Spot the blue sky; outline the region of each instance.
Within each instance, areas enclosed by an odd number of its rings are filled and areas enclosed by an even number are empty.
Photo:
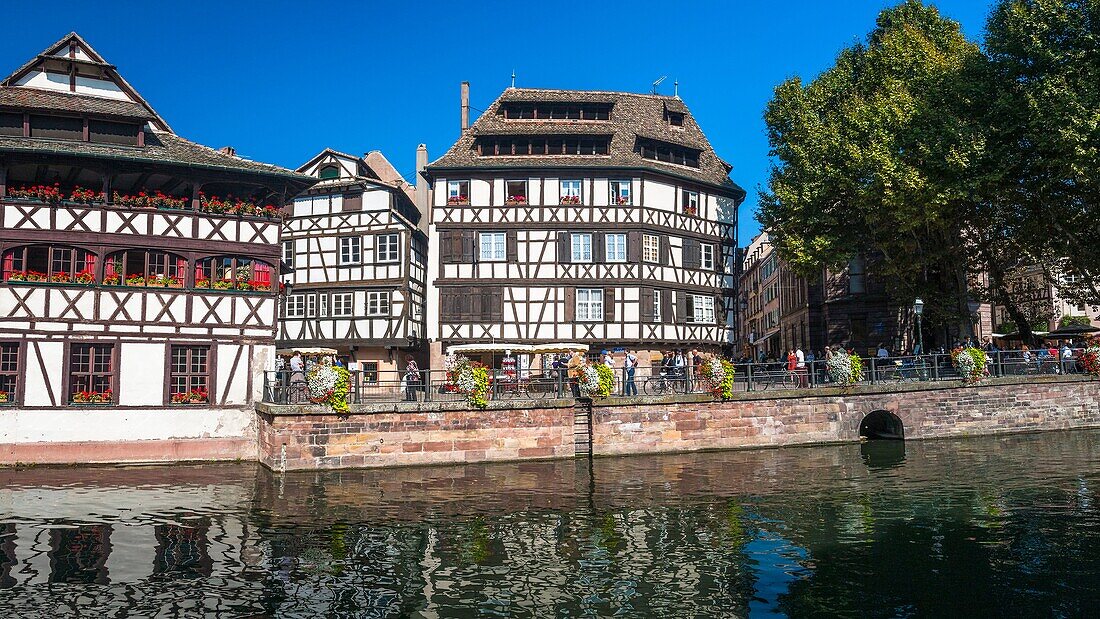
[[[326,146],[356,154],[379,149],[411,181],[417,144],[425,143],[433,160],[457,138],[459,120],[458,83],[471,81],[471,106],[482,111],[508,85],[514,69],[519,86],[648,92],[654,79],[668,76],[660,91],[671,95],[673,80],[720,156],[733,165],[732,178],[750,192],[741,213],[740,243],[744,245],[759,228],[752,216],[769,165],[762,113],[775,85],[789,76],[811,77],[830,65],[840,49],[867,35],[879,10],[896,2],[881,0],[794,0],[703,2],[467,2],[279,2],[99,2],[12,2],[4,8],[6,31],[0,39],[0,69],[5,75],[72,29],[82,34],[185,137],[215,147],[233,145],[243,156],[295,168]],[[984,0],[941,0],[934,3],[972,38],[980,38],[991,2]]]

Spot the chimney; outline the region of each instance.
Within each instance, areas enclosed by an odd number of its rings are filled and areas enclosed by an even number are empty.
[[[428,181],[423,175],[426,169],[428,161],[428,155],[425,143],[417,146],[416,155],[415,186],[415,200],[416,206],[422,216],[418,227],[426,233],[428,229],[428,225],[430,206],[430,187]]]
[[[460,96],[461,102],[461,129],[464,133],[469,127],[469,82],[464,80],[461,84]]]
[[[226,146],[219,149],[219,152],[231,156],[236,156],[236,152],[234,147],[230,146]]]

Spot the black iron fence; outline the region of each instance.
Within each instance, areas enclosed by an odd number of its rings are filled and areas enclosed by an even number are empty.
[[[423,370],[414,374],[398,371],[351,371],[348,400],[352,404],[447,401],[463,401],[467,397],[455,388],[448,373],[442,370]],[[640,366],[632,370],[613,366],[614,380],[611,397],[653,396],[710,392],[710,385],[691,367]],[[735,364],[734,391],[743,392],[789,389],[810,389],[836,386],[828,375],[825,360],[813,359],[791,370],[785,362]],[[953,365],[950,354],[936,354],[915,356],[863,358],[863,378],[857,385],[884,385],[917,382],[958,381],[962,378]],[[489,400],[540,400],[580,397],[580,391],[565,369],[552,369],[547,371],[520,370],[507,372],[496,370],[490,373]],[[989,353],[988,373],[992,377],[1074,374],[1084,372],[1080,359],[1083,348],[1067,351],[999,351]],[[263,402],[279,404],[307,404],[311,403],[305,372],[279,370],[265,372]]]

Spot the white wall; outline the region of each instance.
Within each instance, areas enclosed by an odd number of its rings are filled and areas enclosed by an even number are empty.
[[[155,410],[96,408],[86,408],[67,410],[22,410],[0,411],[0,443],[77,442],[187,439],[200,438],[251,438],[255,435],[252,425],[254,412],[247,408],[214,410],[197,408]]]

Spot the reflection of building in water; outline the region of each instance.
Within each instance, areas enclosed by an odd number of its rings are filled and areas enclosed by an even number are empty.
[[[111,529],[110,525],[85,525],[72,528],[59,528],[49,529],[50,561],[50,570],[49,583],[66,583],[105,584],[109,581],[106,563],[110,550],[110,537]]]
[[[212,562],[208,553],[208,535],[210,523],[208,518],[201,518],[190,526],[168,524],[156,525],[155,530],[157,544],[153,570],[155,576],[168,578],[210,576],[212,571]]]
[[[15,525],[11,523],[0,524],[0,589],[8,588],[15,585],[15,581],[11,576],[11,570],[17,563],[15,552],[14,540],[15,536]]]

